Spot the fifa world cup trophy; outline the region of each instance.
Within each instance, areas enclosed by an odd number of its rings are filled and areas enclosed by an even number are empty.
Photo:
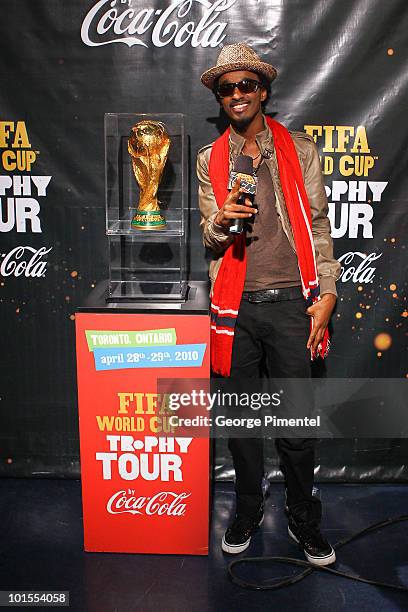
[[[163,229],[166,225],[166,221],[161,213],[157,196],[157,192],[166,162],[170,145],[170,138],[163,123],[149,120],[142,120],[132,127],[128,142],[128,151],[131,157],[133,172],[140,189],[140,197],[136,212],[131,222],[131,226],[136,229],[144,230]]]

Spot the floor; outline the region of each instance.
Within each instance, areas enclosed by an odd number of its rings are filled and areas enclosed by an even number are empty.
[[[233,612],[259,610],[367,611],[383,609],[389,612],[408,609],[408,593],[400,593],[354,582],[315,571],[299,583],[273,592],[250,591],[235,585],[228,579],[226,569],[231,558],[223,555],[219,543],[233,509],[234,493],[231,483],[217,483],[214,498],[214,510],[209,557],[83,553],[82,549],[81,498],[80,482],[72,480],[0,479],[0,590],[70,590],[70,611],[81,612],[121,612],[138,611],[171,612],[198,611]],[[370,524],[389,517],[408,513],[408,485],[352,485],[322,484],[318,487],[324,508],[323,532],[333,543]],[[407,521],[356,540],[339,551],[337,568],[372,578],[408,586]],[[292,556],[303,558],[297,547],[287,536],[282,508],[283,496],[282,485],[273,484],[270,489],[264,524],[253,538],[251,548],[243,554]],[[269,566],[240,569],[241,575],[250,579],[267,581],[280,575],[291,575],[300,570],[287,566]]]

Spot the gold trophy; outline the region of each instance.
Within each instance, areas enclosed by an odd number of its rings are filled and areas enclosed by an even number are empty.
[[[166,221],[161,213],[157,196],[158,188],[166,162],[170,145],[170,138],[163,123],[150,120],[142,120],[132,127],[128,142],[128,151],[131,157],[133,172],[140,189],[140,197],[136,212],[131,221],[131,226],[136,229],[144,230],[163,229],[166,225]]]

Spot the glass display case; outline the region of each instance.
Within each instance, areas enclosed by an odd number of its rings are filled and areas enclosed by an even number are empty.
[[[187,294],[186,243],[187,214],[186,207],[187,178],[186,165],[187,161],[183,114],[116,114],[110,113],[105,115],[106,232],[109,243],[109,300],[150,301],[167,301],[184,300]]]

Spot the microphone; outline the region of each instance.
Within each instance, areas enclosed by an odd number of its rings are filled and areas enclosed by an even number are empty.
[[[257,187],[257,179],[254,175],[253,165],[253,161],[251,157],[246,155],[239,155],[236,159],[229,178],[228,189],[231,190],[238,178],[241,179],[240,187],[243,191],[236,202],[239,204],[245,205],[245,198],[249,198],[253,203]],[[242,233],[245,219],[239,218],[234,220],[229,229],[229,234],[238,234]]]

